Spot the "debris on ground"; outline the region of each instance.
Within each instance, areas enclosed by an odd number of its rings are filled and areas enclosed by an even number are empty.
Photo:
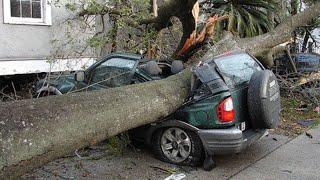
[[[168,169],[160,167],[154,166],[149,166],[152,168],[158,170],[160,170],[166,173],[170,174],[174,174],[176,171],[173,169]]]
[[[306,134],[305,132],[306,136],[310,138],[311,140],[313,137],[310,133],[306,132]]]
[[[305,112],[309,110],[306,108],[296,108],[297,111],[301,111]]]
[[[273,130],[277,134],[285,135],[291,137],[295,137],[299,135],[303,134],[309,129],[319,124],[320,122],[319,114],[315,111],[313,111],[316,107],[313,105],[306,102],[305,102],[303,97],[297,96],[294,99],[290,96],[284,96],[283,94],[281,102],[282,104],[281,117],[281,121],[277,129]]]
[[[185,178],[187,176],[185,174],[181,173],[179,174],[173,174],[170,176],[164,179],[167,180],[181,180]]]
[[[307,120],[301,119],[303,120],[299,120],[297,123],[300,125],[305,127],[309,127],[315,124],[316,122],[316,120],[314,119],[305,119]]]
[[[291,174],[293,172],[289,170],[282,170],[283,173],[286,173]]]

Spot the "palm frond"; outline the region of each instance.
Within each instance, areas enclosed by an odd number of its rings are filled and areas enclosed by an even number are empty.
[[[268,12],[275,11],[277,8],[277,2],[274,0],[231,0],[227,1],[223,0],[211,0],[206,2],[206,12],[213,14],[224,15],[229,14],[229,19],[219,22],[218,26],[219,26],[221,30],[226,30],[238,33],[240,37],[250,37],[262,34],[270,31],[273,22],[270,22],[270,19],[268,17]]]

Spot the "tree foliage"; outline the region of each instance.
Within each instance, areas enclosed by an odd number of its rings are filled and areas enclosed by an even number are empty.
[[[277,5],[275,0],[234,0],[230,1],[220,0],[209,0],[202,4],[203,8],[206,13],[222,15],[229,15],[228,19],[218,23],[219,31],[226,30],[236,33],[241,37],[251,37],[265,33],[269,31],[273,25],[273,23],[268,17],[268,12],[276,11]]]
[[[63,24],[69,24],[69,26],[75,26],[75,23],[80,24],[85,24],[79,29],[90,29],[92,33],[86,39],[86,46],[83,48],[102,49],[113,49],[99,55],[112,52],[113,51],[120,50],[128,52],[138,53],[141,50],[146,50],[150,40],[154,39],[154,32],[146,27],[141,27],[139,23],[142,20],[150,17],[150,10],[151,6],[149,0],[132,0],[128,1],[122,0],[111,0],[107,1],[101,0],[87,0],[73,1],[69,0],[65,1],[56,0],[53,5],[63,7],[69,11],[73,16],[66,20]],[[71,34],[68,39],[74,38]]]

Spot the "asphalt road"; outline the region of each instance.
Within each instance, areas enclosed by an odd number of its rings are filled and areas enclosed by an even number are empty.
[[[216,168],[209,172],[202,170],[201,167],[197,168],[187,167],[180,167],[162,162],[153,158],[152,154],[145,150],[139,151],[135,151],[129,150],[121,156],[105,156],[105,150],[99,150],[101,149],[90,150],[85,158],[75,157],[65,158],[54,161],[28,175],[24,176],[23,179],[107,179],[164,179],[169,176],[174,172],[178,174],[183,172],[186,176],[186,179],[228,179],[237,177],[246,177],[240,172],[245,172],[252,168],[252,165],[263,159],[280,147],[290,141],[289,137],[271,134],[251,146],[251,147],[241,154],[218,156],[215,157],[217,164]]]

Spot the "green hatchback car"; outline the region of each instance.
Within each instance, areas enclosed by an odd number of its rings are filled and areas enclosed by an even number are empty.
[[[280,116],[280,92],[278,83],[276,78],[272,71],[266,70],[254,57],[243,51],[233,51],[213,58],[201,63],[192,69],[193,73],[191,92],[184,105],[163,121],[134,129],[131,133],[135,136],[135,140],[141,140],[151,147],[156,157],[164,161],[180,165],[187,165],[196,166],[203,162],[203,166],[205,170],[211,170],[215,165],[212,155],[221,154],[239,153],[266,134],[267,130],[277,127]]]
[[[215,166],[213,159],[214,154],[221,154],[238,153],[245,149],[264,135],[268,129],[276,128],[280,115],[280,92],[276,77],[271,71],[267,70],[251,55],[242,51],[232,51],[200,63],[192,69],[193,74],[191,92],[185,103],[175,112],[161,121],[130,130],[134,142],[142,142],[149,146],[158,159],[175,164],[197,166],[203,163],[204,169],[209,170]],[[129,54],[112,54],[99,61],[86,70],[75,74],[58,78],[54,81],[48,82],[40,81],[37,85],[39,94],[62,94],[79,91],[97,90],[137,83],[141,83],[163,78],[173,74],[171,65],[158,63],[159,68],[161,73],[155,75],[148,70],[146,61],[137,56]]]
[[[49,80],[47,79],[43,79],[36,83],[36,91],[39,96],[54,95],[58,95],[71,93],[83,91],[91,91],[122,86],[127,85],[134,83],[140,83],[150,81],[154,78],[144,70],[147,61],[140,58],[142,57],[134,54],[118,53],[113,53],[103,58],[92,65],[84,71],[79,71],[73,74],[67,75],[60,75],[56,78],[52,76]],[[170,65],[165,63],[160,64],[166,69],[170,68]]]

